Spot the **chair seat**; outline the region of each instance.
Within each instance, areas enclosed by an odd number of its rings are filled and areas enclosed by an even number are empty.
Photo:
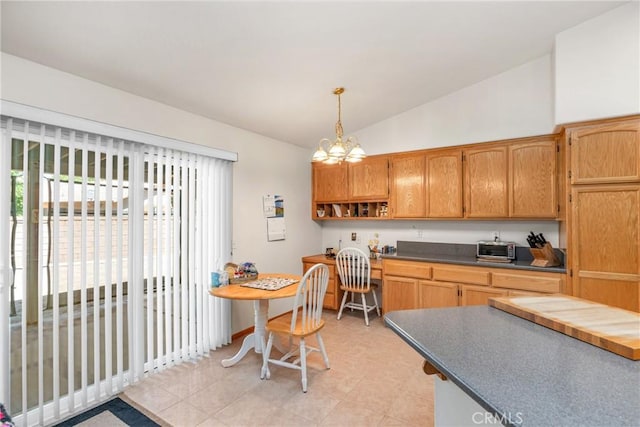
[[[281,316],[268,322],[266,326],[267,331],[282,334],[289,334],[291,330],[291,316]],[[321,319],[319,325],[314,328],[309,328],[306,330],[302,330],[302,316],[299,314],[296,321],[296,327],[292,335],[296,337],[305,337],[314,334],[323,328],[325,324],[324,319]]]
[[[344,291],[367,294],[365,293],[371,292],[372,289],[377,289],[379,284],[372,282],[370,284],[370,289],[366,289],[354,288],[343,285],[340,286],[340,289]]]

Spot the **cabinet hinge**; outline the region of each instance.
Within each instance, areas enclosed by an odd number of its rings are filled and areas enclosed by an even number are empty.
[[[572,200],[572,196],[570,193],[569,197],[569,201],[571,204]]]
[[[557,207],[557,212],[559,215],[560,211],[560,204],[558,204]]]
[[[568,178],[571,179],[572,175],[572,173],[570,169],[568,172]]]
[[[466,155],[464,154],[462,154],[462,161],[465,161],[466,159]]]
[[[573,272],[571,268],[569,271],[569,277],[573,277]]]
[[[560,151],[560,147],[559,144],[556,144],[556,150],[559,154]]]

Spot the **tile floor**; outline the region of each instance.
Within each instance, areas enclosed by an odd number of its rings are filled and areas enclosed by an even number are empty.
[[[348,313],[338,322],[334,311],[326,311],[324,316],[327,323],[322,334],[330,361],[331,369],[325,370],[320,352],[313,352],[308,359],[308,393],[302,393],[299,371],[271,365],[271,380],[260,380],[261,355],[251,352],[239,363],[232,367],[222,368],[220,361],[236,353],[241,343],[241,339],[211,353],[209,357],[194,364],[183,364],[147,378],[124,391],[125,397],[173,426],[433,426],[433,379],[422,372],[422,358],[374,315],[369,327],[365,326],[361,312]]]

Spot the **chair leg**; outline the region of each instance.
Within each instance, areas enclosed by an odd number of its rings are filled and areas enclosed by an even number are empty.
[[[362,304],[364,313],[365,321],[366,326],[369,326],[368,313],[366,302],[365,294],[363,292],[361,295],[362,300]]]
[[[302,380],[301,378],[303,392],[307,393],[307,363],[306,365],[307,359],[307,355],[305,341],[304,336],[300,340],[300,347],[299,345],[300,352],[301,372]]]
[[[372,290],[373,297],[376,308],[377,313],[380,318],[381,314],[379,306],[376,295],[375,290],[376,289]]]
[[[349,292],[347,291],[346,291],[343,296],[339,311],[337,318],[337,320],[340,320],[342,315],[343,310],[346,303],[347,297]]]
[[[317,341],[318,343],[327,369],[330,369],[329,361],[321,334],[318,332],[316,333]]]
[[[269,358],[273,343],[274,336],[273,332],[270,332],[266,347],[263,351],[263,362],[260,379],[270,379],[270,371],[268,365]]]

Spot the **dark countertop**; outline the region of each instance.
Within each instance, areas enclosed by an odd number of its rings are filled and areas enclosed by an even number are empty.
[[[491,307],[485,306],[462,307],[395,311],[385,315],[385,323],[429,362],[485,409],[505,421],[510,413],[513,425],[519,425],[513,414],[521,414],[522,426],[637,426],[640,419],[640,362],[631,360]]]
[[[561,273],[566,273],[566,267],[563,265],[555,267],[538,267],[530,265],[533,258],[527,248],[517,246],[516,255],[517,260],[511,263],[489,262],[481,262],[476,259],[475,249],[476,245],[420,242],[413,242],[397,241],[397,252],[393,254],[383,254],[382,259],[398,259],[414,261],[430,262],[500,268],[520,270],[526,270],[542,272]],[[556,253],[562,261],[564,259],[563,252],[556,249]]]

